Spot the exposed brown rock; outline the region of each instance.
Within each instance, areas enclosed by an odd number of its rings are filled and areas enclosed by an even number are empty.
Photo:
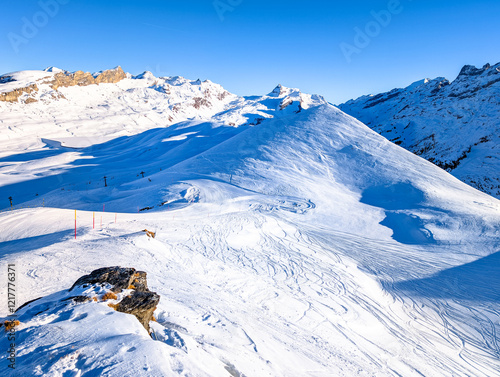
[[[156,233],[148,230],[146,229],[144,229],[143,232],[145,232],[147,236],[151,238],[155,238]]]
[[[105,83],[116,83],[120,81],[125,78],[126,78],[126,74],[125,73],[119,65],[117,68],[112,69],[103,71],[102,73],[95,78],[95,82],[96,84]]]
[[[96,77],[92,76],[89,72],[77,71],[73,73],[68,73],[60,72],[55,75],[53,80],[51,84],[53,89],[56,90],[60,87],[79,86],[86,86],[94,84],[107,83],[116,83],[127,77],[121,67],[117,67],[117,68],[104,71]]]
[[[195,97],[194,99],[194,103],[195,104],[191,105],[197,109],[199,109],[203,106],[207,106],[207,107],[211,105],[209,101],[205,98],[201,97]]]
[[[5,331],[8,332],[12,331],[14,328],[15,327],[20,325],[20,321],[18,320],[11,320],[13,321],[6,320],[8,321],[4,321]]]
[[[14,91],[4,93],[0,93],[0,101],[11,102],[18,102],[19,97],[26,93],[30,94],[39,90],[37,84],[33,84],[26,87],[13,90]]]
[[[231,94],[227,91],[225,91],[223,92],[218,94],[217,98],[221,101],[229,95]]]
[[[77,71],[73,73],[59,72],[55,74],[52,80],[43,79],[44,83],[51,85],[52,89],[56,90],[61,87],[80,86],[86,86],[94,84],[109,83],[116,83],[127,77],[121,67],[116,68],[104,71],[95,77],[91,74],[89,72]],[[37,84],[33,84],[23,88],[14,89],[13,91],[5,93],[0,93],[0,101],[11,102],[18,102],[19,98],[25,93],[30,94],[39,90]],[[0,83],[15,81],[9,76],[2,76]],[[26,103],[37,102],[35,98],[30,97],[24,102]],[[58,98],[65,98],[62,94]]]
[[[62,72],[56,73],[52,82],[51,83],[52,89],[56,90],[60,87],[81,86],[85,86],[95,84],[95,79],[90,73],[81,71],[77,71],[69,74]]]
[[[117,295],[115,293],[111,292],[108,292],[104,294],[101,299],[102,299],[102,301],[112,300],[116,300],[117,299]]]

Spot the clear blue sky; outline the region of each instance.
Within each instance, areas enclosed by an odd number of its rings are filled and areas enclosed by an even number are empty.
[[[69,70],[97,71],[120,65],[127,71],[136,74],[148,69],[156,75],[179,75],[194,79],[208,79],[221,84],[228,90],[239,95],[266,94],[277,84],[300,88],[304,92],[322,94],[331,102],[338,103],[369,93],[376,93],[407,85],[422,78],[444,76],[453,80],[464,64],[481,65],[500,62],[500,0],[453,1],[418,0],[364,1],[316,1],[246,0],[194,1],[144,0],[140,1],[86,0],[23,0],[3,2],[0,41],[0,73],[53,66]],[[369,31],[368,40],[360,38],[355,42],[356,30]],[[371,11],[381,12],[386,16],[377,21]],[[351,52],[349,62],[340,46]],[[389,22],[387,16],[389,9],[393,12]],[[26,20],[36,28],[26,26]],[[59,1],[58,9],[52,4]]]

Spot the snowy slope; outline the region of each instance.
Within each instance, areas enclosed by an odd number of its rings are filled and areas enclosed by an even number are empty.
[[[121,136],[129,136],[156,127],[165,127],[177,122],[189,119],[206,119],[219,112],[229,108],[231,103],[238,98],[225,90],[219,85],[209,81],[189,80],[179,77],[156,78],[149,71],[137,76],[129,76],[119,82],[97,85],[60,87],[55,91],[46,81],[51,79],[58,70],[50,68],[50,71],[25,71],[3,75],[11,81],[0,83],[0,92],[11,91],[34,83],[38,85],[39,90],[29,96],[38,102],[28,103],[23,102],[25,94],[17,102],[9,103],[0,101],[0,142],[1,150],[38,148],[44,144],[40,139],[62,138],[63,144],[70,147],[80,147],[87,146]]]
[[[189,120],[92,145],[68,149],[56,136],[24,151],[19,138],[0,160],[2,179],[0,198],[14,196],[15,211],[4,202],[0,216],[0,267],[4,272],[8,263],[17,264],[19,303],[46,295],[50,310],[37,316],[28,309],[20,310],[18,372],[22,375],[49,376],[177,376],[423,376],[500,376],[499,321],[500,306],[498,261],[500,201],[474,189],[429,162],[393,144],[317,96],[279,86],[266,96],[235,98],[230,106],[205,119]],[[73,281],[96,268],[114,265],[131,266],[148,272],[149,287],[161,296],[154,326],[158,341],[151,339],[134,317],[112,311],[104,302],[61,306]],[[74,209],[77,209],[78,239],[73,238]],[[147,238],[142,229],[157,231],[156,239]],[[6,292],[0,291],[1,303],[6,301]],[[5,354],[0,357],[1,368],[6,365]],[[6,339],[2,337],[0,347],[7,348]],[[96,229],[91,228],[95,210]],[[111,107],[109,117],[117,116]]]
[[[455,80],[451,82],[442,77],[431,80],[421,80],[403,89],[395,89],[389,92],[370,96],[364,96],[341,105],[340,109],[358,119],[386,138],[445,169],[461,180],[493,196],[500,197],[500,139],[500,63],[493,66],[487,64],[481,69],[466,65]]]

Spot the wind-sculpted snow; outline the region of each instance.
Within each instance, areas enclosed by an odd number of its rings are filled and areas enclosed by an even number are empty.
[[[79,277],[99,267],[114,265],[131,266],[148,272],[148,287],[162,296],[152,326],[155,335],[149,339],[145,329],[101,303],[61,308],[55,305],[45,314],[18,324],[19,371],[42,376],[80,375],[205,376],[235,375],[254,376],[500,376],[498,270],[500,207],[498,200],[467,185],[427,161],[395,145],[343,112],[317,98],[280,86],[267,96],[241,98],[209,119],[187,120],[168,127],[158,127],[91,145],[70,148],[71,140],[58,143],[49,142],[26,150],[8,149],[1,161],[0,199],[13,196],[14,208],[4,201],[0,215],[0,268],[15,262],[19,279],[19,303],[46,295],[61,295],[61,287],[69,286]],[[74,209],[77,209],[77,236],[74,240]],[[155,238],[147,237],[144,228],[156,234]],[[59,136],[47,136],[43,138],[59,142]],[[4,366],[6,354],[1,354],[0,365]],[[0,348],[8,346],[2,337]],[[93,211],[97,220],[93,230]]]
[[[355,117],[389,140],[432,162],[446,170],[461,180],[482,191],[494,196],[500,196],[500,157],[499,152],[500,117],[500,63],[493,66],[487,65],[480,69],[466,65],[455,80],[451,82],[444,78],[428,79],[419,81],[403,89],[395,89],[386,93],[361,97],[338,106],[341,110]]]

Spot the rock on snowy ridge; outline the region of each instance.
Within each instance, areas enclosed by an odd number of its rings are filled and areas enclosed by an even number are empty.
[[[56,301],[49,298],[33,300],[22,305],[17,311],[22,323],[45,312],[52,310],[56,307],[94,302],[107,302],[108,306],[120,312],[134,315],[147,331],[150,331],[149,323],[160,299],[159,295],[149,290],[147,284],[146,272],[137,271],[133,268],[111,267],[97,269],[78,279],[68,291],[62,293]]]

